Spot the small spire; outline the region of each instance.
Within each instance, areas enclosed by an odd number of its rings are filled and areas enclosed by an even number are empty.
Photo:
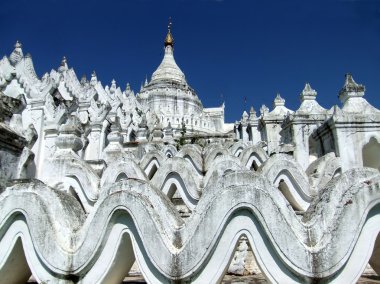
[[[15,50],[17,48],[22,48],[22,44],[17,40],[14,46]]]
[[[116,91],[116,81],[113,79],[112,78],[110,92],[113,93]]]
[[[363,85],[359,84],[356,83],[353,78],[351,74],[347,73],[345,76],[345,83],[342,89],[342,90],[347,91],[357,91],[355,92],[364,91],[365,89],[365,87]]]
[[[90,83],[93,87],[94,86],[97,84],[97,76],[95,71],[93,71],[91,75]]]
[[[250,114],[249,119],[253,119],[256,118],[256,112],[253,106],[251,106],[250,110]]]
[[[148,83],[147,74],[146,76],[144,84],[144,87],[148,85]]]
[[[10,58],[11,63],[14,65],[20,61],[23,57],[22,44],[17,40],[14,46],[14,49],[9,58]]]
[[[274,98],[273,106],[274,108],[278,106],[284,106],[285,104],[285,100],[281,97],[279,93],[277,93],[277,95],[275,99]]]
[[[61,72],[66,71],[68,70],[68,66],[66,57],[64,55],[63,58],[62,58],[60,66],[58,70],[59,71]]]
[[[365,90],[365,86],[361,84],[357,84],[354,80],[351,74],[346,74],[345,77],[345,81],[344,85],[340,91],[338,96],[339,98],[343,104],[350,98],[355,97],[363,97],[364,95]]]
[[[61,62],[61,66],[63,66],[67,65],[67,60],[65,56],[64,55]]]
[[[263,104],[260,109],[260,112],[261,116],[262,116],[267,113],[269,113],[269,108],[265,105]]]
[[[171,33],[171,25],[172,27],[171,17],[169,17],[168,30],[168,32],[165,39],[165,47],[169,45],[173,47],[174,45],[174,40]]]
[[[248,120],[249,116],[247,112],[245,110],[242,115],[242,121],[245,122]]]
[[[82,84],[86,84],[87,82],[87,78],[85,74],[83,74],[80,82]]]
[[[130,91],[131,90],[129,82],[128,82],[126,86],[126,91]]]
[[[308,100],[315,100],[316,96],[317,96],[317,92],[313,89],[311,87],[309,83],[306,83],[304,88],[301,94],[300,95],[301,101]]]

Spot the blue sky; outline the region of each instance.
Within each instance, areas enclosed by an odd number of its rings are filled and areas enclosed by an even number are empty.
[[[243,110],[253,105],[257,112],[262,104],[272,107],[272,101],[278,91],[286,100],[286,106],[294,110],[299,107],[299,95],[305,83],[309,82],[318,93],[317,99],[322,106],[329,108],[335,104],[340,105],[337,95],[344,82],[344,73],[351,72],[356,81],[366,86],[366,100],[380,109],[380,1],[376,0],[310,0],[294,1],[192,0],[162,1],[148,0],[90,1],[56,0],[34,1],[23,0],[15,1],[1,0],[0,5],[0,55],[9,55],[16,40],[22,41],[24,53],[31,52],[38,76],[59,66],[62,56],[67,56],[69,65],[74,68],[79,78],[85,73],[88,78],[94,69],[104,86],[114,78],[123,90],[128,81],[137,92],[146,76],[150,77],[161,61],[163,54],[163,42],[167,29],[168,16],[172,17],[176,61],[184,72],[188,82],[196,91],[205,107],[220,106],[223,99],[226,104],[226,121],[232,122],[240,118]]]

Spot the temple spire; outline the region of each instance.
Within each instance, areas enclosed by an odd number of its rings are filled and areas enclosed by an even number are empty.
[[[174,45],[174,40],[171,33],[171,25],[172,27],[171,17],[169,17],[168,30],[168,32],[165,39],[165,47],[168,46],[169,46],[173,47]]]
[[[175,81],[178,83],[186,84],[185,76],[176,63],[174,59],[173,52],[174,39],[171,34],[171,19],[169,19],[168,33],[165,39],[165,52],[164,57],[161,63],[157,69],[152,75],[151,80],[148,84],[153,84],[159,81]]]

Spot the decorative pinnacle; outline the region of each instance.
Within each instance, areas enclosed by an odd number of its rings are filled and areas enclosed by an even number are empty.
[[[97,76],[95,71],[93,71],[91,75],[91,77],[90,81],[92,86],[95,86],[97,82]]]
[[[172,27],[171,17],[169,17],[168,30],[168,32],[165,39],[165,47],[169,45],[173,47],[174,43],[174,40],[171,33],[171,25]]]
[[[279,93],[278,92],[276,98],[275,98],[273,103],[273,107],[282,106],[286,105],[285,104],[285,100],[281,97]]]
[[[250,111],[250,118],[252,118],[256,117],[256,112],[253,106],[251,106]]]
[[[311,87],[309,83],[306,83],[304,88],[300,96],[301,100],[301,101],[308,100],[315,100],[316,96],[317,96],[317,92],[313,89]]]
[[[19,62],[20,62],[23,57],[23,52],[21,47],[22,47],[21,43],[18,41],[17,40],[14,46],[14,49],[9,58],[11,63],[14,65],[15,65]]]
[[[67,60],[65,56],[64,55],[61,62],[61,66],[65,66],[67,64]]]
[[[68,66],[66,57],[64,56],[63,56],[60,66],[58,69],[59,72],[67,71],[68,70]]]
[[[349,73],[345,75],[345,81],[344,85],[340,91],[338,96],[342,103],[344,104],[349,98],[354,97],[363,97],[364,95],[365,90],[365,86],[361,84],[357,84],[354,80],[351,74],[349,74]]]
[[[358,92],[363,92],[365,91],[365,87],[363,85],[359,84],[356,83],[353,78],[351,74],[347,73],[345,76],[345,82],[343,87],[341,91],[341,92],[344,91],[353,92],[351,91]]]
[[[16,48],[21,48],[22,46],[22,44],[17,40],[14,46]]]
[[[87,78],[85,74],[83,74],[80,82],[83,84],[85,84],[87,82]]]

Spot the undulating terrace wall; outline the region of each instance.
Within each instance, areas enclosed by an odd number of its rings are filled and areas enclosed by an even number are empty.
[[[10,283],[5,281],[25,281],[31,271],[38,281],[58,283],[120,283],[136,257],[144,278],[150,283],[169,283],[173,281],[199,283],[217,283],[224,275],[239,239],[243,235],[247,237],[261,270],[271,282],[292,283],[317,281],[322,282],[351,283],[358,279],[368,261],[379,271],[375,258],[379,251],[374,245],[380,229],[380,177],[378,171],[367,169],[349,171],[333,180],[320,193],[300,220],[289,207],[279,191],[260,175],[247,171],[237,171],[225,174],[204,190],[194,213],[184,222],[164,193],[141,180],[122,180],[102,190],[103,194],[87,217],[78,201],[70,195],[49,187],[38,181],[17,181],[0,195],[0,266],[1,283]],[[15,273],[9,268],[10,263],[17,266],[23,265],[25,273]]]

